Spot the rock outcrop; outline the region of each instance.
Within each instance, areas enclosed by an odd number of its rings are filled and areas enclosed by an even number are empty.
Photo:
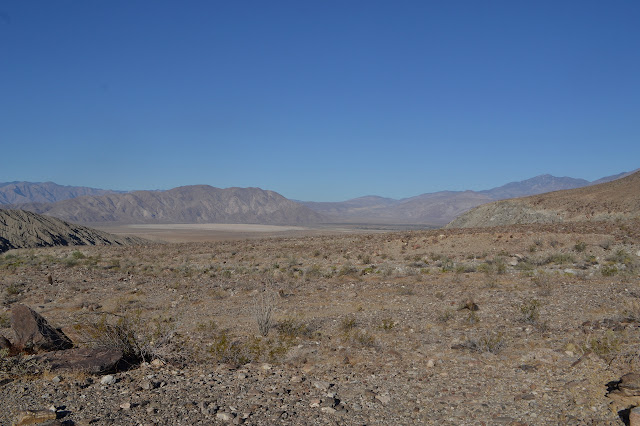
[[[141,238],[117,236],[87,227],[73,224],[54,218],[20,210],[0,210],[0,253],[11,249],[56,246],[83,245],[127,245],[149,243]]]

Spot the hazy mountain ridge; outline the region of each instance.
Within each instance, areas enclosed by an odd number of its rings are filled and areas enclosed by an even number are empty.
[[[323,221],[324,217],[308,208],[292,201],[272,191],[267,191],[257,188],[232,188],[222,189],[204,185],[180,187],[165,191],[136,191],[124,194],[108,194],[100,196],[85,196],[50,204],[24,204],[20,208],[56,217],[76,223],[95,224],[107,222],[114,223],[236,223],[259,224],[309,224]]]
[[[17,181],[0,183],[0,205],[15,205],[27,203],[47,203],[60,201],[88,195],[102,195],[110,193],[116,193],[117,191],[78,186],[65,186],[57,184],[53,182],[34,182]]]
[[[369,221],[403,223],[416,223],[437,226],[442,226],[448,223],[456,217],[473,208],[483,204],[498,200],[521,197],[561,190],[578,188],[593,184],[587,180],[568,177],[556,177],[549,174],[545,174],[521,181],[513,182],[492,189],[479,191],[443,191],[423,194],[416,196],[398,200],[374,196],[363,197],[339,202],[301,202],[305,205],[335,221],[365,222]],[[606,182],[628,175],[634,172],[627,172],[605,177],[593,182]]]
[[[579,188],[548,193],[521,198],[498,201],[479,206],[460,216],[446,226],[449,228],[484,227],[531,223],[551,223],[585,221],[607,221],[621,219],[632,219],[640,217],[640,170],[619,179]]]
[[[458,216],[477,206],[499,200],[522,197],[561,190],[580,188],[629,176],[634,172],[625,172],[592,181],[567,177],[557,177],[547,174],[481,191],[442,191],[401,199],[394,199],[371,195],[338,202],[310,202],[289,200],[277,193],[256,188],[232,188],[222,189],[204,185],[185,186],[165,191],[137,191],[125,193],[82,187],[65,187],[48,182],[44,184],[30,184],[26,182],[15,182],[0,184],[0,194],[14,194],[12,199],[20,199],[20,203],[6,204],[0,203],[0,208],[17,208],[49,215],[73,222],[89,224],[114,223],[231,223],[303,225],[330,222],[416,224],[435,226],[444,226]],[[71,198],[53,203],[46,201],[63,195]],[[41,200],[27,203],[27,199]]]
[[[55,246],[82,245],[125,245],[149,243],[141,238],[117,236],[108,233],[83,226],[72,224],[55,218],[21,210],[0,210],[0,253],[11,249]]]

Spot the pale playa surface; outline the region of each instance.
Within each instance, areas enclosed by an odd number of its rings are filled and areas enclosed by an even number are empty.
[[[358,232],[358,230],[348,226],[333,226],[309,227],[250,224],[132,224],[130,225],[104,226],[94,226],[99,229],[117,235],[127,235],[143,237],[150,240],[172,242],[194,242],[228,240],[247,239],[270,237],[293,237],[336,234]],[[368,229],[361,232],[384,232],[381,230],[373,230]]]

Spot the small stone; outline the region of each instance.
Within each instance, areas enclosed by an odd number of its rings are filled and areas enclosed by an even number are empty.
[[[269,364],[266,363],[261,365],[261,369],[267,371],[272,369],[272,366]]]
[[[435,365],[435,360],[433,359],[429,359],[427,362],[426,367],[429,368],[433,368]]]
[[[62,381],[62,377],[58,375],[52,378],[52,382],[56,383],[60,383]]]
[[[165,363],[159,359],[155,359],[150,362],[151,366],[156,367],[161,367],[165,365]]]
[[[219,412],[215,415],[218,420],[225,421],[231,421],[233,418],[232,414],[225,412]]]
[[[337,411],[334,408],[330,407],[322,407],[321,410],[322,412],[330,414],[333,414]]]
[[[383,404],[388,404],[391,400],[390,396],[386,395],[376,395],[375,398],[376,399]]]
[[[100,383],[104,385],[110,385],[116,383],[116,378],[112,375],[106,375],[101,378]]]
[[[45,410],[26,410],[20,412],[16,418],[14,425],[19,426],[33,424],[42,423],[49,420],[55,420],[57,416],[55,411]]]
[[[311,399],[310,402],[309,406],[312,408],[316,408],[320,406],[321,400],[318,398],[313,398],[315,399]]]
[[[290,380],[291,383],[301,383],[303,380],[304,379],[300,376],[292,376]]]
[[[315,381],[314,383],[314,387],[317,387],[315,388],[325,391],[323,390],[328,390],[330,386],[330,383],[323,381]]]
[[[124,410],[130,410],[131,406],[131,403],[127,402],[120,404],[120,408]]]

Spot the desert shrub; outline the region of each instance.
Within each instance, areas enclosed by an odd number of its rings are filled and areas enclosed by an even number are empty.
[[[249,351],[246,346],[239,340],[233,340],[229,335],[227,330],[222,330],[214,329],[212,333],[210,342],[208,344],[208,350],[215,362],[222,363],[226,363],[234,365],[242,365],[250,362],[250,356]]]
[[[381,329],[388,332],[392,330],[395,326],[395,322],[390,318],[383,318],[380,327]]]
[[[493,273],[493,268],[491,264],[484,262],[486,263],[481,263],[481,264],[477,266],[476,270],[479,272],[486,273],[484,274],[489,274]]]
[[[275,309],[275,294],[269,290],[266,290],[259,293],[254,301],[253,312],[260,334],[264,337],[266,337],[274,324],[273,314]]]
[[[10,357],[8,349],[0,349],[0,379],[16,377],[35,374],[41,371],[41,368],[33,356],[29,356],[19,353]]]
[[[623,249],[619,249],[612,255],[606,258],[607,261],[623,264],[628,266],[632,264],[632,259],[629,253],[628,253]]]
[[[9,328],[10,326],[10,318],[8,314],[4,313],[0,313],[0,329],[3,328]]]
[[[374,336],[364,330],[355,329],[350,332],[345,334],[343,338],[348,343],[353,346],[357,346],[367,348],[373,348],[378,346],[377,342]]]
[[[358,257],[362,264],[367,265],[371,263],[371,258],[369,255],[365,255],[359,254]]]
[[[71,258],[78,260],[83,259],[86,257],[81,251],[77,250],[76,250],[71,253]]]
[[[535,268],[535,266],[531,263],[527,261],[521,261],[523,262],[519,262],[515,267],[515,269],[525,272],[529,272],[534,270]]]
[[[587,246],[586,242],[580,241],[574,245],[574,249],[578,252],[581,253],[585,251]]]
[[[23,285],[21,284],[10,284],[6,289],[7,294],[11,296],[15,296],[21,294],[23,289]]]
[[[562,253],[558,253],[550,255],[544,260],[544,264],[552,264],[550,263],[559,264],[565,264],[574,263],[575,259],[570,254]]]
[[[590,351],[603,358],[613,358],[619,354],[623,340],[621,336],[611,330],[607,330],[604,334],[597,336],[588,336],[581,348],[584,353]]]
[[[338,271],[337,275],[340,276],[347,276],[354,275],[358,273],[358,269],[351,264],[349,262],[342,266],[342,268]]]
[[[322,271],[319,265],[315,264],[314,264],[308,268],[307,269],[305,273],[305,277],[312,279],[322,278]]]
[[[164,361],[177,362],[182,356],[179,339],[171,322],[158,319],[154,321],[143,320],[139,314],[105,314],[97,316],[83,315],[81,319],[74,324],[74,328],[81,337],[82,343],[88,346],[121,350],[126,360],[131,363],[148,362],[154,359],[160,359]]]
[[[451,259],[447,258],[444,258],[441,262],[441,271],[444,273],[453,271],[455,267],[455,263]]]
[[[454,318],[455,316],[454,312],[450,309],[449,309],[441,311],[437,316],[435,320],[440,323],[445,323]]]
[[[480,318],[476,311],[470,310],[467,315],[466,322],[472,325],[474,325],[480,322]]]
[[[352,316],[347,316],[342,319],[340,323],[340,329],[341,331],[346,333],[356,328],[357,323],[355,318]]]
[[[486,333],[478,337],[469,338],[461,345],[472,351],[482,353],[491,353],[496,354],[500,352],[506,345],[505,339],[502,333]]]
[[[275,324],[275,328],[279,335],[286,339],[309,338],[313,338],[315,334],[316,328],[307,322],[294,318],[287,318],[280,320]]]
[[[506,263],[503,257],[499,256],[495,258],[494,259],[493,264],[495,272],[498,274],[505,274],[506,270]]]
[[[519,307],[520,315],[520,321],[529,324],[537,324],[540,318],[540,307],[541,305],[539,301],[535,299],[525,300]]]
[[[618,268],[614,265],[603,265],[600,270],[600,271],[602,275],[607,277],[611,276],[615,276],[618,272]]]
[[[533,279],[533,283],[538,287],[538,294],[541,296],[548,296],[551,294],[552,286],[551,278],[549,274],[543,271],[539,271]]]

